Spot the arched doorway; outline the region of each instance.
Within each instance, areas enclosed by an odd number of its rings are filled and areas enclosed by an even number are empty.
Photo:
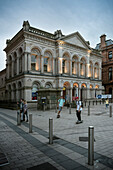
[[[74,83],[73,86],[72,92],[73,100],[75,100],[75,98],[79,96],[78,93],[78,83]]]
[[[72,96],[70,94],[70,83],[69,82],[65,82],[63,86],[63,97],[67,103],[68,102],[70,101]]]
[[[87,95],[86,92],[86,87],[87,87],[85,83],[84,82],[81,86],[81,101],[85,100]]]

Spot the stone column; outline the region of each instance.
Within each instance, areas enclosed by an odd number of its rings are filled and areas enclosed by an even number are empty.
[[[27,70],[30,71],[31,71],[31,54],[29,53],[27,53],[27,58],[28,64],[27,62],[28,65]]]
[[[72,75],[72,60],[70,59],[69,63],[70,61],[69,65],[70,63],[70,71],[69,69],[70,73],[68,74]]]
[[[10,73],[9,68],[9,62],[7,60],[6,69],[6,78],[9,79],[9,71]]]
[[[99,68],[99,80],[103,79],[101,77],[101,68]]]
[[[90,86],[91,85],[87,84],[87,99],[91,98],[90,97]]]
[[[52,71],[54,75],[55,73],[55,58],[53,58],[52,67]]]
[[[78,62],[78,72],[77,73],[79,77],[80,75],[80,62]]]
[[[89,77],[89,63],[87,63],[86,66],[86,77]]]
[[[92,70],[93,73],[93,79],[95,79],[94,72],[94,63],[93,65],[93,69],[92,67],[93,71]]]
[[[24,58],[24,71],[27,72],[27,63],[28,65],[27,59],[27,55],[28,55],[26,51],[23,56]]]
[[[14,77],[14,58],[12,61],[12,77]]]
[[[41,73],[44,73],[44,65],[43,67],[44,63],[44,56],[41,56]]]
[[[58,65],[57,69],[59,75],[60,73],[60,61],[58,57],[57,59],[57,67]]]
[[[19,75],[19,56],[17,56],[17,75]]]

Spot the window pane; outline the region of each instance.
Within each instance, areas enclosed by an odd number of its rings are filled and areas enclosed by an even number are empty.
[[[36,57],[37,56],[33,55],[31,57],[31,62],[36,62]]]
[[[109,71],[109,80],[112,80],[112,68],[110,66]]]
[[[48,63],[48,58],[44,58],[44,64],[47,65]]]
[[[109,59],[112,59],[112,52],[111,50],[108,54]]]
[[[32,63],[31,66],[31,70],[35,70],[35,63]]]
[[[47,72],[47,65],[44,65],[44,72]]]

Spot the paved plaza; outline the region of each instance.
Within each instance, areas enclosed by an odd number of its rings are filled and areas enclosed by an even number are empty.
[[[17,110],[12,110],[4,109],[0,108],[0,153],[4,153],[8,161],[8,165],[0,166],[0,169],[6,170],[10,169],[13,170],[23,170],[27,169],[34,170],[32,169],[45,170],[85,170],[89,169],[94,170],[96,169],[101,170],[109,170],[113,169],[113,117],[110,117],[109,110],[110,108],[106,109],[104,104],[91,106],[90,110],[90,114],[88,117],[88,107],[83,108],[82,113],[82,117],[83,123],[79,124],[76,124],[77,118],[75,112],[75,108],[71,108],[71,115],[68,108],[64,107],[61,113],[61,118],[57,119],[56,116],[55,110],[41,111],[33,110],[29,109],[29,114],[33,113],[32,114],[32,133],[29,133],[29,122],[22,122],[20,126],[17,126]],[[94,166],[88,165],[88,143],[87,139],[88,135],[88,126],[94,126]],[[54,137],[53,144],[49,144],[49,118],[53,118],[53,129]]]

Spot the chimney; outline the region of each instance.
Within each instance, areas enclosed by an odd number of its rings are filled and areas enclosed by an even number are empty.
[[[106,41],[105,43],[106,39],[106,35],[104,34],[100,36],[100,43],[101,45],[100,46],[101,48],[106,46]]]

